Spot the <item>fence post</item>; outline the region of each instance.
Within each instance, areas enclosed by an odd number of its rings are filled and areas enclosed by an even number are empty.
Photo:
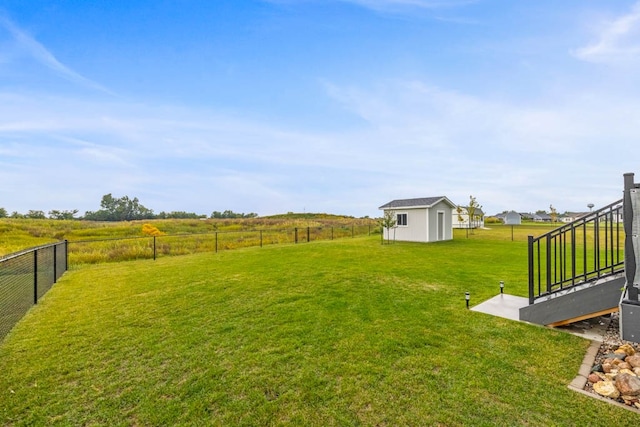
[[[294,229],[294,243],[298,244],[298,229],[296,226]]]
[[[38,298],[38,255],[38,249],[35,249],[34,252],[34,260],[33,258],[34,266],[33,268],[34,274],[34,305],[37,304]]]
[[[352,228],[351,232],[352,230],[352,239],[355,235],[355,229],[354,231],[355,225],[354,227],[353,223],[351,228]]]
[[[68,240],[65,239],[64,243],[65,253],[65,271],[67,271],[69,267],[68,260]]]
[[[218,233],[216,230],[215,235],[215,251],[217,254],[218,250]]]
[[[57,281],[57,244],[55,244],[52,246],[53,254],[53,283],[56,283]]]
[[[311,241],[310,240],[310,228],[308,225],[307,230],[307,242]]]
[[[156,258],[156,236],[153,236],[153,259],[155,262]]]
[[[334,238],[334,228],[335,227],[331,226],[331,240],[335,239]]]
[[[260,246],[262,249],[263,245],[263,232],[264,231],[260,230]]]

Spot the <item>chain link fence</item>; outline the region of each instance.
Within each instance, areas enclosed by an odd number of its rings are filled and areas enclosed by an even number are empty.
[[[67,269],[67,241],[37,247],[0,258],[0,341],[4,338],[18,321],[25,315],[28,310],[40,300],[57,281]]]

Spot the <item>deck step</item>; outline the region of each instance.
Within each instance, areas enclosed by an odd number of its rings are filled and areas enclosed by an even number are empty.
[[[533,304],[520,308],[520,320],[543,325],[559,326],[599,316],[616,311],[619,306],[620,299],[625,283],[625,277],[622,273],[569,289],[565,292],[555,294],[544,299],[538,300]]]

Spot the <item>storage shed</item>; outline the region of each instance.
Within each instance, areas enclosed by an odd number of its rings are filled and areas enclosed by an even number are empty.
[[[503,218],[505,226],[506,225],[520,225],[521,223],[521,219],[522,219],[520,214],[512,210],[506,213]]]
[[[378,207],[386,213],[390,212],[395,215],[396,225],[393,229],[383,229],[384,238],[393,240],[423,242],[433,242],[453,239],[452,213],[456,205],[443,195],[435,197],[430,197],[394,200]]]

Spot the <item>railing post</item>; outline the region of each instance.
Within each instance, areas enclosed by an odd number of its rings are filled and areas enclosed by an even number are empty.
[[[298,244],[298,229],[296,226],[294,229],[294,243]]]
[[[528,261],[529,283],[529,305],[533,304],[535,299],[534,294],[534,276],[535,278],[534,271],[534,252],[533,254],[534,243],[533,245],[534,237],[530,235],[528,237]]]
[[[633,173],[624,173],[624,180],[623,215],[624,221],[625,243],[625,272],[626,284],[629,300],[638,301],[638,288],[634,286],[637,282],[636,278],[637,260],[638,254],[635,253],[633,240],[639,238],[633,235],[634,230],[632,225],[635,221],[635,213],[633,209],[632,198],[632,192],[636,187]]]
[[[218,250],[218,233],[216,230],[215,235],[215,251],[217,254]]]
[[[153,259],[155,262],[156,258],[156,236],[153,236]]]
[[[262,249],[263,245],[263,232],[261,229],[259,233],[260,235],[260,246]]]
[[[311,241],[310,240],[310,228],[308,225],[307,230],[307,242]]]
[[[546,240],[546,290],[549,294],[551,291],[552,284],[551,273],[551,243],[550,238],[548,235],[545,240]]]
[[[67,271],[69,267],[68,260],[68,244],[69,244],[68,240],[65,240],[64,242],[65,260],[65,271]]]
[[[625,260],[625,276],[627,283],[633,283],[633,281],[635,274],[636,265],[632,237],[632,225],[633,211],[631,203],[631,198],[630,191],[633,187],[634,175],[633,173],[625,173],[624,178],[623,215],[624,220],[625,244],[624,248]]]

